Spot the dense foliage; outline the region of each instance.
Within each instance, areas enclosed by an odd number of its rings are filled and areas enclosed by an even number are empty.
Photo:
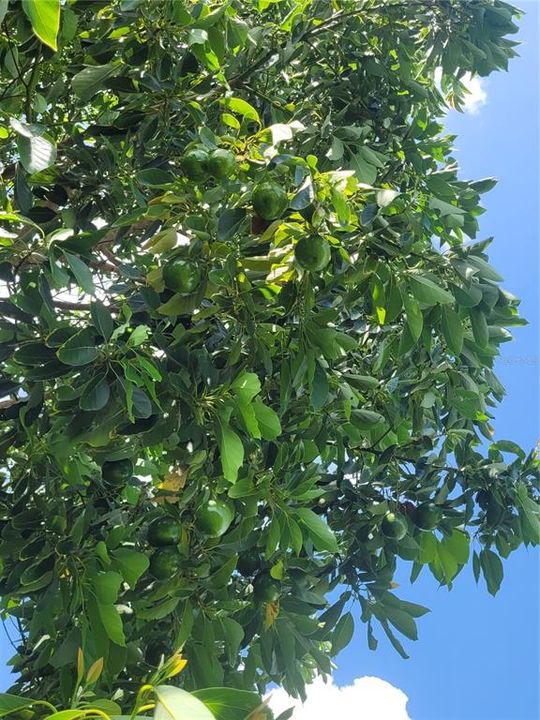
[[[502,559],[522,543],[538,543],[537,461],[512,442],[493,437],[492,411],[505,392],[492,370],[500,344],[512,338],[507,327],[521,325],[517,299],[503,288],[486,255],[490,240],[477,240],[480,196],[495,183],[462,179],[440,120],[448,106],[463,106],[466,73],[487,76],[514,56],[517,9],[498,0],[231,0],[211,3],[172,0],[0,0],[0,189],[1,357],[0,607],[14,645],[15,691],[68,704],[76,686],[78,648],[87,667],[103,658],[102,671],[92,690],[100,697],[112,691],[122,705],[161,662],[180,646],[188,662],[180,681],[187,690],[216,686],[261,691],[273,681],[297,695],[316,673],[330,673],[334,657],[364,621],[372,650],[381,630],[404,656],[398,634],[416,640],[416,619],[428,610],[396,596],[393,578],[398,559],[411,563],[413,579],[426,567],[448,588],[468,560],[494,594],[502,579]]]

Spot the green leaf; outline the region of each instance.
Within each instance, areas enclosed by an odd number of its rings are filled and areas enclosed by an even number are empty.
[[[451,536],[443,539],[441,544],[450,552],[459,564],[465,564],[468,562],[469,554],[469,548],[470,540],[468,535],[460,530],[454,529]]]
[[[79,406],[82,410],[89,411],[96,411],[100,410],[106,406],[110,397],[110,388],[105,376],[93,378],[87,385],[79,401]]]
[[[423,326],[423,315],[418,303],[408,292],[404,291],[402,294],[402,298],[407,320],[407,325],[414,341],[416,342],[419,338],[422,332]]]
[[[45,170],[55,163],[57,155],[56,146],[54,142],[46,133],[46,129],[41,126],[33,124],[25,124],[13,118],[10,121],[13,130],[17,133],[17,147],[20,157],[21,164],[27,172],[31,174]]]
[[[2,22],[8,10],[8,8],[9,0],[0,0],[0,23]]]
[[[415,618],[420,617],[430,612],[430,609],[424,606],[406,601],[400,600],[399,603],[401,609],[406,613],[411,616]]]
[[[499,590],[503,577],[503,566],[499,556],[492,551],[486,548],[484,548],[479,555],[480,564],[487,586],[488,592],[494,596]]]
[[[364,158],[366,162],[370,163],[376,167],[382,169],[385,165],[388,160],[387,156],[371,148],[366,145],[360,145],[357,149],[357,154],[363,158]]]
[[[34,700],[30,698],[23,698],[12,694],[0,693],[0,717],[4,717],[30,706],[31,706]]]
[[[186,296],[179,294],[174,294],[169,300],[158,307],[157,310],[160,314],[174,316],[185,314],[191,314],[195,306],[194,300],[192,296]]]
[[[228,481],[232,483],[236,482],[239,468],[242,466],[244,458],[244,448],[240,437],[227,425],[220,421],[218,425],[217,439],[220,450],[220,454],[222,470],[224,476]]]
[[[274,440],[281,434],[282,430],[279,417],[275,411],[266,405],[259,399],[255,399],[252,404],[257,420],[262,437],[266,440]]]
[[[132,391],[133,412],[135,417],[144,419],[149,417],[152,413],[152,402],[146,393],[140,387],[133,386]]]
[[[176,597],[168,597],[161,602],[157,603],[153,603],[147,607],[143,608],[138,608],[136,611],[137,618],[144,620],[158,620],[168,616],[175,610],[179,603],[180,598]]]
[[[237,621],[230,617],[221,617],[220,620],[221,629],[227,650],[227,654],[231,665],[236,661],[236,657],[245,634],[243,628]]]
[[[147,341],[148,338],[151,333],[150,327],[146,325],[138,325],[134,329],[130,335],[127,343],[129,347],[137,347]]]
[[[387,621],[381,620],[381,625],[385,633],[393,646],[399,654],[404,660],[409,658],[402,645],[390,628]]]
[[[336,655],[350,643],[354,634],[354,622],[352,614],[348,612],[340,618],[331,636],[332,644],[332,655]]]
[[[214,588],[220,588],[226,586],[229,581],[234,570],[235,570],[238,559],[238,555],[233,555],[228,559],[210,576],[209,581]]]
[[[90,309],[91,315],[94,325],[103,338],[107,341],[111,337],[113,329],[113,318],[108,308],[99,300],[91,301]]]
[[[261,123],[259,115],[256,109],[246,101],[240,98],[234,97],[230,97],[222,100],[222,104],[232,112],[241,115],[247,119],[255,121],[260,125]]]
[[[230,688],[209,688],[195,691],[191,694],[204,703],[214,716],[216,720],[244,720],[261,705],[261,698],[255,693],[247,691]]]
[[[116,572],[110,571],[102,572],[93,578],[92,583],[98,601],[105,604],[112,604],[116,602],[119,590],[122,583],[122,576]]]
[[[61,5],[60,0],[22,0],[22,6],[25,13],[29,19],[34,33],[41,41],[55,51],[57,50],[57,37],[60,25],[60,15]]]
[[[472,564],[473,568],[473,572],[475,579],[476,583],[478,583],[480,575],[481,568],[479,555],[474,551],[473,550]]]
[[[510,453],[515,455],[522,460],[525,460],[526,455],[522,448],[514,442],[509,440],[499,440],[492,444],[491,448],[492,447],[504,453],[505,452]],[[521,482],[518,486],[518,495],[519,493],[519,487],[525,487]],[[525,491],[526,494],[526,488]]]
[[[344,373],[343,376],[349,384],[353,387],[362,391],[367,391],[376,389],[379,386],[380,382],[378,378],[372,376],[360,375],[348,373]]]
[[[149,560],[147,554],[128,548],[119,548],[111,553],[115,561],[122,576],[132,589],[135,587],[139,579],[146,571],[149,565]]]
[[[205,29],[199,28],[193,28],[189,31],[188,38],[188,46],[199,45],[204,45],[208,40],[208,34]]]
[[[354,170],[356,176],[360,182],[370,185],[372,185],[376,182],[377,176],[377,170],[376,166],[367,161],[360,153],[352,155],[350,162],[351,169]]]
[[[239,403],[237,407],[242,417],[245,427],[246,432],[252,437],[258,439],[262,438],[256,415],[253,407],[251,404]]]
[[[216,720],[213,714],[204,703],[192,694],[180,688],[164,685],[153,688],[157,701],[154,713],[154,720]]]
[[[451,352],[457,356],[461,354],[463,347],[464,332],[462,323],[458,314],[453,308],[444,306],[442,309],[442,329],[444,337]]]
[[[481,347],[486,347],[489,341],[489,330],[485,314],[481,309],[475,307],[470,309],[469,312],[473,334],[476,343]]]
[[[60,361],[64,364],[77,367],[85,365],[96,360],[99,355],[99,351],[95,346],[93,335],[87,329],[83,329],[70,338],[58,349],[57,354]]]
[[[431,563],[436,558],[437,554],[438,541],[432,533],[422,533],[420,540],[420,545],[421,549],[419,558],[419,562],[424,564]]]
[[[480,278],[496,282],[500,282],[505,279],[484,259],[472,254],[467,256],[467,264],[475,270]]]
[[[119,73],[120,65],[117,61],[103,65],[91,66],[85,68],[73,76],[71,83],[74,92],[81,101],[86,102],[92,98],[99,90],[103,88],[105,81]]]
[[[232,390],[242,403],[250,403],[253,398],[261,391],[261,385],[258,376],[252,372],[244,372],[236,377],[231,386]]]
[[[92,295],[95,293],[95,288],[91,272],[86,263],[76,256],[66,252],[63,253],[69,266],[73,273],[80,288],[85,292]]]
[[[437,549],[437,556],[433,562],[433,566],[431,569],[437,572],[434,574],[441,573],[444,580],[447,585],[452,581],[458,572],[458,563],[455,557],[443,543],[439,543]]]
[[[385,605],[385,611],[389,622],[400,632],[411,640],[417,640],[418,636],[416,624],[412,616],[403,610],[393,606]]]
[[[338,553],[339,549],[336,537],[326,522],[318,515],[308,508],[295,508],[294,515],[307,530],[315,548],[320,551],[327,551],[333,553]]]
[[[377,321],[380,325],[384,325],[386,317],[386,301],[384,285],[381,279],[377,276],[375,276],[371,289],[371,294],[373,305],[377,319]]]
[[[453,295],[428,278],[420,275],[410,276],[410,288],[412,293],[417,300],[429,306],[440,303],[441,304],[453,303],[454,299]]]
[[[384,422],[384,416],[375,411],[364,409],[354,409],[351,414],[351,423],[356,427],[362,430],[370,430],[380,423]]]
[[[438,210],[441,218],[449,216],[462,216],[466,213],[463,209],[435,197],[431,197],[429,201],[429,207],[432,209]]]
[[[457,302],[460,306],[469,308],[478,305],[482,300],[482,292],[480,288],[477,284],[470,283],[466,285],[452,285],[452,291]]]
[[[226,241],[233,237],[240,227],[246,215],[245,209],[241,208],[226,208],[219,216],[217,231],[218,240],[222,241]]]
[[[497,184],[497,180],[493,177],[489,177],[476,181],[470,182],[468,186],[476,192],[481,194],[489,191],[493,189]]]
[[[372,624],[370,621],[367,626],[368,646],[370,650],[374,651],[377,649],[378,645],[378,641],[374,635],[373,631]]]
[[[159,168],[147,168],[139,171],[136,176],[137,177],[137,181],[143,185],[150,187],[161,187],[174,182],[174,175],[171,173]]]
[[[112,604],[97,602],[98,614],[109,639],[117,645],[121,646],[125,646],[125,639],[122,620],[115,606]]]
[[[328,379],[326,371],[321,367],[319,363],[315,363],[315,370],[310,395],[311,405],[316,412],[320,410],[326,403],[328,397],[329,389]]]

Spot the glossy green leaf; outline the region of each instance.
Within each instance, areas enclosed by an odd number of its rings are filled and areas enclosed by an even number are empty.
[[[110,388],[105,376],[98,376],[100,377],[93,378],[87,385],[79,401],[80,408],[87,411],[97,411],[103,409],[108,403],[110,396]]]
[[[120,646],[125,646],[125,638],[121,616],[119,614],[117,609],[113,604],[98,602],[97,605],[99,615],[104,628],[111,641]]]
[[[442,328],[444,337],[450,350],[456,355],[460,355],[463,347],[463,338],[464,336],[463,325],[457,312],[449,306],[444,306],[442,309]]]
[[[79,286],[84,292],[92,295],[95,293],[95,289],[91,271],[83,260],[76,256],[66,252],[63,253],[69,266],[72,271]]]
[[[118,548],[112,552],[112,556],[118,565],[118,569],[125,581],[129,584],[131,588],[134,588],[140,578],[146,571],[149,565],[149,560],[146,554],[130,548]]]
[[[113,62],[103,65],[97,65],[89,66],[85,68],[72,77],[72,87],[75,94],[81,101],[86,102],[90,100],[96,93],[103,89],[106,81],[110,78],[115,76],[120,71],[120,67],[118,63]]]
[[[209,689],[197,690],[192,695],[205,704],[217,720],[236,720],[247,719],[250,714],[258,708],[261,702],[260,697],[255,693],[229,688],[207,688]]]
[[[275,411],[261,401],[257,399],[252,404],[257,420],[262,437],[267,440],[274,440],[281,434],[282,430],[279,417]]]
[[[354,634],[354,622],[352,614],[348,612],[340,618],[332,634],[332,654],[336,655],[350,643]]]
[[[232,390],[242,403],[248,403],[260,392],[261,388],[260,380],[256,374],[244,372],[236,378],[231,385]]]
[[[236,482],[238,475],[238,469],[242,466],[244,458],[244,448],[241,439],[234,430],[220,422],[217,436],[220,452],[222,471],[225,478],[232,483]]]
[[[17,712],[32,705],[34,699],[30,698],[26,698],[6,693],[0,693],[0,717],[4,717]]]
[[[260,124],[260,120],[259,115],[254,107],[244,99],[236,97],[229,97],[222,100],[222,104],[232,112],[241,115],[249,120],[252,120]]]
[[[99,355],[99,351],[95,346],[93,336],[86,330],[81,330],[70,338],[58,349],[57,354],[62,363],[75,367],[82,366],[94,361]]]
[[[339,552],[336,536],[325,521],[311,510],[307,508],[298,508],[294,511],[294,515],[300,524],[305,527],[316,549],[320,551],[326,551],[334,553]]]
[[[246,215],[245,209],[241,208],[227,208],[219,216],[217,232],[218,239],[222,241],[226,241],[233,237],[240,227]]]
[[[414,275],[409,278],[411,292],[418,301],[428,305],[453,303],[454,299],[453,295],[428,278],[421,275]]]
[[[503,567],[499,556],[487,548],[484,548],[479,555],[480,564],[487,586],[488,592],[493,595],[496,595],[500,587],[503,577]]]
[[[419,305],[415,298],[410,295],[406,292],[402,292],[403,305],[405,310],[408,328],[415,343],[419,338],[422,332],[423,326],[423,315]]]
[[[47,133],[45,127],[36,125],[24,124],[13,118],[10,120],[12,128],[17,132],[17,148],[19,153],[21,164],[28,173],[36,173],[45,170],[55,163],[57,155],[56,145],[53,140]]]
[[[61,5],[60,0],[22,0],[22,5],[23,9],[31,23],[35,35],[45,44],[55,51],[57,50],[57,37],[60,25],[60,21]]]
[[[96,300],[92,302],[90,307],[92,319],[95,327],[105,340],[109,340],[113,331],[113,319],[109,309],[99,300]]]
[[[168,686],[161,685],[155,688],[156,705],[154,713],[154,720],[191,720],[215,720],[215,716],[204,703],[192,694],[178,687]]]

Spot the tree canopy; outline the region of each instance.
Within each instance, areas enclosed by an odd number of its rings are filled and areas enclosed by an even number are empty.
[[[333,659],[363,621],[371,650],[382,632],[403,657],[402,636],[415,641],[423,608],[395,594],[396,563],[409,562],[413,580],[424,569],[449,588],[468,562],[494,595],[503,579],[502,560],[521,544],[538,544],[538,459],[509,440],[493,437],[492,416],[505,391],[492,369],[501,344],[511,339],[509,327],[522,325],[517,298],[501,287],[502,276],[487,262],[490,239],[479,239],[480,198],[496,181],[461,178],[442,119],[448,107],[463,108],[467,77],[505,69],[515,53],[518,10],[499,0],[231,0],[201,3],[185,0],[0,0],[0,203],[1,349],[0,362],[0,608],[14,645],[15,691],[68,704],[77,684],[77,657],[104,664],[92,692],[124,703],[157,666],[180,647],[187,662],[179,683],[188,690],[220,686],[261,692],[273,681],[297,696],[317,673],[331,673]]]

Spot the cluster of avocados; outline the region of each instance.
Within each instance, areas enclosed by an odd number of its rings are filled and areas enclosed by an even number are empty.
[[[267,180],[255,186],[252,193],[252,204],[257,215],[264,220],[273,221],[281,217],[289,204],[288,197],[284,189],[274,181]],[[300,267],[309,272],[319,272],[325,269],[331,260],[331,253],[329,244],[323,237],[317,234],[307,234],[296,243],[294,253],[296,261]]]
[[[188,150],[181,159],[181,169],[186,177],[195,182],[202,182],[211,177],[218,181],[233,177],[236,173],[236,158],[232,152],[221,147],[210,151],[199,145]],[[253,187],[251,200],[256,217],[269,223],[282,217],[289,204],[287,191],[275,179],[264,179]],[[320,272],[326,268],[331,258],[330,246],[324,238],[317,234],[307,234],[297,242],[294,253],[296,261],[301,268],[309,272]],[[200,271],[191,261],[178,259],[169,262],[164,268],[163,279],[168,289],[185,294],[192,292],[200,284]]]
[[[232,177],[236,171],[236,159],[234,154],[230,151],[223,148],[217,148],[211,151],[201,146],[192,148],[185,153],[181,159],[181,167],[182,171],[187,178],[195,182],[201,182],[211,178],[220,181]]]
[[[441,509],[435,503],[427,502],[414,507],[410,513],[408,509],[406,513],[389,511],[383,518],[381,524],[381,529],[384,536],[389,539],[400,540],[404,538],[408,531],[408,526],[405,514],[410,514],[414,524],[418,530],[425,532],[429,532],[437,527],[442,517]]]
[[[147,528],[147,541],[155,549],[150,560],[149,570],[153,577],[159,580],[168,580],[181,570],[181,557],[178,551],[178,546],[182,538],[182,525],[170,515],[164,515],[153,520]],[[201,535],[210,538],[216,538],[222,536],[228,529],[233,521],[234,515],[232,508],[226,502],[219,500],[209,500],[197,509],[195,517],[195,527]]]
[[[169,580],[181,571],[182,559],[178,546],[182,541],[182,524],[170,514],[165,514],[152,520],[147,528],[146,540],[153,549],[150,559],[149,572],[157,580]],[[278,600],[282,592],[281,583],[273,578],[262,566],[260,554],[246,552],[239,558],[237,569],[244,577],[252,578],[253,596],[258,603],[272,603]],[[219,499],[210,499],[197,508],[194,518],[194,526],[197,532],[204,537],[210,539],[218,538],[225,534],[234,520],[234,510],[227,501]],[[133,472],[133,462],[129,459],[105,461],[102,465],[102,477],[104,482],[115,487],[122,487],[129,481]]]

